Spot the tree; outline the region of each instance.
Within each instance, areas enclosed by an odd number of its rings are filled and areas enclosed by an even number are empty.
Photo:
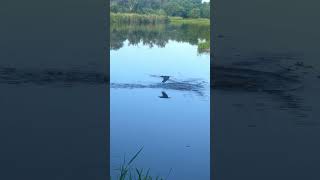
[[[184,12],[184,8],[182,6],[175,2],[170,2],[166,4],[164,8],[165,12],[166,10],[167,15],[172,16],[183,16]]]
[[[119,7],[117,3],[112,3],[110,6],[110,10],[111,12],[115,12],[115,13],[119,12]]]
[[[201,6],[201,10],[200,8],[201,13],[201,17],[204,18],[210,18],[210,3],[203,3]]]
[[[200,9],[198,8],[194,8],[189,12],[188,17],[195,18],[200,18]]]
[[[131,13],[135,8],[138,3],[138,0],[128,0],[128,4],[129,10]]]
[[[190,18],[188,17],[197,18],[201,17],[204,18],[210,18],[210,3],[206,2],[202,3],[202,0],[110,0],[111,3],[110,8],[111,12],[128,12],[132,13],[151,14],[158,14],[172,16],[179,16],[185,18]]]

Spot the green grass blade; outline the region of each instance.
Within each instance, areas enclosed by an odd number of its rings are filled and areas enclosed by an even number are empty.
[[[132,157],[133,158],[129,161],[128,165],[130,165],[136,158],[140,153],[142,151],[143,147]]]
[[[150,168],[149,168],[145,176],[144,180],[148,180],[149,176],[149,174]]]
[[[172,170],[172,168],[170,168],[169,172],[165,179],[166,180],[167,180]]]

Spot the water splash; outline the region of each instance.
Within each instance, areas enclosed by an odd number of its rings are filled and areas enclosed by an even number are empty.
[[[163,83],[154,83],[148,84],[128,83],[110,83],[110,87],[115,89],[120,88],[134,89],[141,88],[161,89],[173,90],[182,91],[187,91],[194,92],[199,95],[202,96],[204,95],[204,91],[206,87],[207,83],[207,82],[195,79],[183,80],[180,81],[171,79],[167,81],[169,82]],[[152,77],[159,77],[161,76],[152,75]]]

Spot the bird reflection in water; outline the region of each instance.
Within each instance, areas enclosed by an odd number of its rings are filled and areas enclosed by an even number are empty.
[[[162,95],[157,97],[161,98],[171,98],[165,93],[167,92],[162,91]]]

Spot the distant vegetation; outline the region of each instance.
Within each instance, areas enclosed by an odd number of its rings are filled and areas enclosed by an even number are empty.
[[[152,25],[159,24],[165,24],[171,22],[169,23],[176,24],[189,24],[206,25],[210,25],[210,20],[205,18],[191,18],[173,17],[169,17],[164,15],[148,14],[127,13],[111,13],[111,23],[112,25],[117,24],[126,24],[139,25],[154,24]]]
[[[169,20],[171,24],[188,24],[201,25],[205,25],[209,26],[210,24],[210,20],[205,18],[196,18],[198,19],[190,18],[174,17],[170,17]]]
[[[135,45],[141,42],[145,45],[163,47],[167,44],[169,40],[173,40],[181,42],[187,42],[193,45],[198,45],[198,53],[206,53],[210,52],[210,3],[199,0],[111,0],[110,10],[111,8],[111,49],[116,50],[122,47],[125,40],[128,40],[129,45]]]
[[[175,16],[185,18],[210,18],[210,3],[206,2],[202,2],[202,0],[111,0],[110,4],[110,8],[111,12],[116,13],[128,13],[147,14],[151,14],[163,16]]]
[[[137,25],[142,24],[161,24],[166,23],[170,20],[169,19],[167,16],[161,15],[153,15],[155,14],[147,15],[142,14],[126,13],[111,13],[111,24],[133,24]]]

